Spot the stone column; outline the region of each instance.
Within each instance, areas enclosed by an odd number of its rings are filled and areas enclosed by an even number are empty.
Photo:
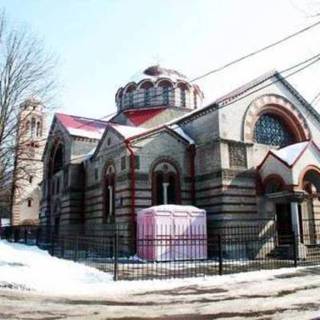
[[[169,185],[169,183],[167,182],[165,182],[161,185],[163,185],[163,202],[164,204],[168,204],[168,194],[167,189]]]
[[[299,216],[298,203],[296,202],[291,202],[291,214],[292,226],[293,230],[297,243],[297,255],[299,259],[304,259],[306,255],[305,246],[301,243],[300,236],[300,228],[301,228],[299,220]]]
[[[299,241],[300,243],[300,227],[299,218],[298,203],[296,202],[291,202],[291,218],[293,231],[296,237]]]
[[[110,184],[108,187],[109,193],[109,215],[111,216],[113,208],[113,188]]]

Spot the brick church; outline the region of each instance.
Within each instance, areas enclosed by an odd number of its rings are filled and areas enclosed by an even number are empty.
[[[313,227],[311,242],[318,242],[316,228],[302,221],[314,221],[320,218],[320,203],[318,199],[320,184],[320,116],[306,100],[277,72],[267,73],[220,98],[206,106],[202,106],[203,94],[200,88],[179,72],[152,65],[116,92],[115,98],[117,114],[106,121],[59,113],[54,116],[43,155],[44,166],[40,215],[40,223],[54,225],[55,232],[62,233],[71,228],[79,228],[86,233],[99,233],[110,223],[116,222],[130,226],[135,225],[137,211],[154,205],[167,204],[195,205],[206,210],[208,223],[219,225],[241,225],[263,221],[266,226],[276,223],[279,235],[288,233],[291,229],[298,235]]]

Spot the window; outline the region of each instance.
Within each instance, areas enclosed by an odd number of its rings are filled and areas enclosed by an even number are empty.
[[[292,133],[288,129],[282,119],[277,116],[270,114],[263,114],[258,120],[255,126],[255,133],[254,131],[255,141],[258,143],[269,145],[273,145],[282,147],[291,144],[295,142],[295,139]]]
[[[126,156],[123,156],[121,159],[121,170],[125,170],[126,168]]]
[[[41,126],[40,122],[37,122],[36,131],[36,136],[39,137],[41,136]]]
[[[110,136],[107,140],[107,145],[110,146],[111,144],[111,138]]]
[[[32,204],[33,200],[31,198],[27,200],[27,203],[28,207],[32,207]]]
[[[98,180],[99,176],[98,172],[98,168],[95,168],[94,174],[95,176],[95,180]]]
[[[36,122],[34,118],[32,118],[31,125],[31,138],[34,138],[36,133]]]
[[[197,95],[195,91],[194,93],[194,97],[193,95],[194,99],[194,109],[198,108],[197,107]]]
[[[29,183],[31,184],[33,181],[33,176],[29,176]]]
[[[180,197],[179,176],[174,166],[169,163],[165,162],[157,165],[154,170],[152,175],[153,179],[152,186],[152,205],[171,204],[180,204]]]
[[[132,107],[133,105],[133,92],[129,92],[131,93],[128,93],[129,102],[129,106]]]
[[[162,94],[163,104],[165,105],[169,105],[169,88],[167,87],[163,87]]]
[[[144,95],[144,102],[145,106],[149,106],[150,104],[150,90],[148,87],[146,90],[145,88]]]
[[[180,94],[181,106],[184,107],[186,106],[186,90],[183,88],[180,89]]]
[[[109,220],[113,220],[114,219],[115,207],[115,171],[113,166],[109,166],[107,170],[106,169],[106,174],[104,180],[104,207],[105,215]]]
[[[135,169],[138,169],[139,171],[140,167],[140,157],[136,155],[135,158]]]

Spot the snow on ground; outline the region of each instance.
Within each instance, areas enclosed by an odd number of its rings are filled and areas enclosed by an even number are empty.
[[[46,251],[38,248],[0,240],[0,287],[9,287],[23,290],[41,292],[49,294],[64,294],[79,295],[83,294],[87,295],[106,294],[111,290],[120,294],[123,292],[137,292],[148,290],[152,287],[163,290],[168,289],[187,284],[191,285],[204,283],[210,285],[218,285],[244,281],[248,279],[248,273],[244,273],[222,276],[214,276],[198,278],[160,280],[138,281],[120,281],[115,283],[112,279],[112,274],[103,272],[88,266],[70,261],[53,257]],[[250,272],[250,279],[262,280],[271,276],[296,271],[291,269],[283,269],[264,271]]]
[[[246,319],[300,319],[320,319],[320,267],[282,269],[197,278],[149,281],[125,281],[113,282],[110,275],[76,263],[52,257],[44,251],[32,247],[0,241],[0,319],[21,319],[21,315],[30,314],[26,319],[122,319],[131,320],[154,319],[158,320],[167,319],[173,320]]]
[[[64,294],[85,293],[95,291],[103,291],[105,287],[111,280],[111,276],[103,272],[97,270],[74,262],[56,258],[49,255],[46,251],[38,249],[37,247],[31,247],[20,244],[11,243],[1,240],[0,243],[0,287],[8,286],[9,287],[48,293],[66,293]]]

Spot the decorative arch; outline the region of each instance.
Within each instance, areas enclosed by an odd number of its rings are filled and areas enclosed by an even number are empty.
[[[307,178],[307,175],[311,173],[314,173],[315,175],[319,180],[317,183],[313,183],[316,187],[318,192],[320,193],[320,170],[317,166],[313,165],[309,165],[302,170],[299,176],[299,187],[301,190],[305,190]],[[311,182],[313,181],[308,181]]]
[[[51,178],[54,174],[62,169],[64,164],[65,150],[65,145],[63,140],[59,137],[57,137],[54,141],[52,146],[48,164],[49,174],[49,178]]]
[[[152,205],[169,204],[180,204],[181,202],[180,174],[178,167],[175,162],[171,159],[165,158],[161,158],[154,162],[151,168],[152,194]]]
[[[123,94],[129,93],[135,91],[137,88],[137,84],[135,82],[132,82],[128,83],[125,87],[123,91]]]
[[[249,106],[247,110],[244,118],[243,127],[243,140],[246,142],[254,142],[255,140],[254,135],[255,125],[258,120],[262,115],[267,114],[273,115],[280,118],[288,129],[293,134],[296,141],[295,142],[305,141],[311,139],[311,133],[306,121],[304,117],[301,113],[290,101],[283,97],[278,95],[272,94],[267,94],[269,95],[264,95],[254,100]]]
[[[282,191],[287,188],[285,182],[281,176],[277,174],[270,174],[263,180],[262,185],[263,189],[263,193],[270,193],[275,192]]]
[[[164,78],[160,78],[162,79],[157,80],[155,84],[157,88],[158,87],[162,87],[160,88],[169,87],[173,87],[174,85],[174,84],[170,79]]]
[[[154,87],[154,83],[151,80],[147,79],[142,81],[138,84],[137,89],[142,89],[146,90],[151,88]]]

